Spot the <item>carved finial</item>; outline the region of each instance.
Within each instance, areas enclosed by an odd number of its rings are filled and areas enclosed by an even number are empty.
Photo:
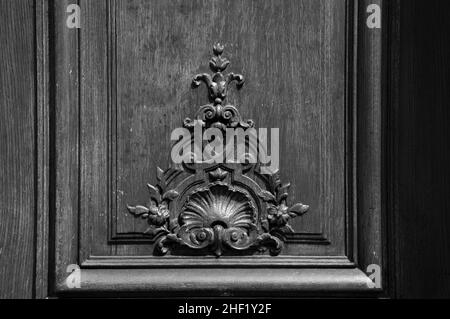
[[[223,53],[224,49],[224,45],[223,45],[220,43],[216,43],[213,47],[213,53],[216,55],[221,55]]]
[[[209,62],[210,68],[213,72],[222,72],[228,67],[229,63],[230,63],[228,59],[224,58],[221,56],[224,50],[224,46],[219,43],[218,43],[213,46],[213,51],[214,55]]]
[[[228,85],[234,81],[237,81],[237,88],[240,89],[244,83],[244,77],[239,74],[230,73],[226,75],[221,74],[226,69],[230,63],[228,59],[221,57],[224,50],[224,45],[218,43],[213,46],[213,54],[214,54],[209,63],[210,68],[214,73],[212,76],[205,73],[196,75],[193,80],[192,85],[195,88],[199,86],[201,82],[205,83],[208,89],[209,101],[215,105],[221,105],[226,98],[227,95]]]

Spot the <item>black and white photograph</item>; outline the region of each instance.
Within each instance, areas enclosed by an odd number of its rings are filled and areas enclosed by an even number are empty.
[[[265,318],[280,313],[282,300],[388,300],[450,299],[450,7],[448,1],[426,0],[0,0],[0,299],[48,299],[50,303],[71,299],[148,299],[153,307],[163,303],[167,317],[192,318]]]

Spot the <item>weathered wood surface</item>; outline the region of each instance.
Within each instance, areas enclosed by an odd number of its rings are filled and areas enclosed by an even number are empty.
[[[190,83],[193,75],[208,70],[207,62],[211,54],[211,45],[219,41],[226,45],[225,54],[231,61],[230,71],[241,72],[248,80],[240,93],[231,89],[229,102],[237,105],[243,117],[255,120],[258,127],[280,128],[280,168],[282,179],[291,182],[291,202],[303,201],[311,207],[310,213],[293,223],[296,231],[324,235],[332,245],[294,245],[286,250],[286,254],[339,255],[344,253],[345,229],[345,142],[345,96],[346,8],[345,1],[225,1],[221,2],[199,1],[135,1],[110,1],[109,6],[111,18],[107,21],[107,9],[103,3],[86,1],[82,3],[85,17],[81,31],[81,106],[80,132],[81,150],[80,209],[83,256],[109,254],[104,235],[109,213],[119,233],[141,232],[148,226],[125,212],[126,205],[147,201],[146,183],[155,183],[156,166],[168,167],[170,159],[170,132],[181,125],[184,118],[193,115],[199,106],[208,102],[205,90],[191,90]],[[144,245],[123,245],[114,247],[115,253],[122,255],[147,255],[152,251]],[[107,193],[110,172],[111,194]],[[112,196],[112,204],[108,207],[108,196]]]
[[[33,294],[35,205],[35,139],[36,135],[35,126],[35,94],[36,90],[35,81],[34,13],[33,2],[25,0],[13,1],[1,0],[0,5],[0,19],[1,23],[0,42],[0,179],[1,186],[0,191],[0,298],[31,298]]]

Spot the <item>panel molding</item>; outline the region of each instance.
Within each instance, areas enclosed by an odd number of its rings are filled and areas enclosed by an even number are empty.
[[[364,12],[360,13],[357,0],[346,0],[347,12],[346,96],[345,110],[346,114],[346,179],[346,256],[326,258],[320,257],[278,257],[281,261],[261,261],[263,266],[258,272],[248,263],[245,270],[240,270],[237,263],[231,268],[195,269],[189,268],[196,260],[185,260],[188,267],[182,272],[163,269],[167,263],[154,258],[129,256],[118,257],[88,256],[84,259],[79,256],[79,225],[73,221],[78,220],[77,205],[72,202],[63,203],[64,218],[58,215],[57,200],[65,193],[70,194],[75,186],[79,189],[79,185],[72,179],[61,177],[66,171],[68,166],[63,165],[56,160],[51,168],[57,169],[50,179],[51,189],[58,194],[50,194],[50,221],[51,225],[50,240],[54,240],[50,262],[50,275],[51,295],[63,296],[70,295],[94,295],[149,293],[154,295],[175,294],[186,295],[194,289],[200,294],[217,295],[237,295],[252,292],[256,295],[269,293],[292,294],[298,295],[319,294],[339,295],[341,293],[380,293],[382,289],[369,289],[367,284],[370,279],[362,272],[367,262],[357,259],[360,252],[369,253],[379,237],[362,236],[357,229],[357,225],[366,225],[363,230],[373,234],[377,232],[377,225],[366,224],[367,214],[360,214],[357,209],[361,203],[356,197],[357,190],[373,181],[367,176],[362,184],[356,173],[361,161],[356,150],[359,115],[356,108],[362,88],[358,86],[360,64],[366,49],[358,46],[359,30],[357,26]],[[78,50],[70,50],[75,43],[74,38],[67,36],[67,30],[60,30],[56,23],[53,27],[58,48],[65,44],[70,43],[60,54],[63,61],[54,58],[55,81],[61,79],[67,81],[57,92],[62,95],[64,89],[71,91],[78,91],[79,79],[78,71],[73,75],[78,80],[66,80],[67,74],[66,67],[59,65],[67,60],[79,59]],[[111,31],[115,23],[111,19],[111,12],[115,12],[116,0],[106,2],[109,9],[108,18],[108,83],[115,83],[116,73],[110,71],[114,68],[116,55],[111,44],[116,38]],[[82,289],[70,290],[65,286],[66,271],[65,267],[71,263],[80,263],[82,267]],[[322,244],[328,241],[325,229],[323,233],[300,233],[290,240],[309,241],[313,244]],[[148,243],[149,239],[138,239],[135,233],[119,235],[112,232],[108,234],[111,243],[121,244],[134,242]],[[50,119],[56,121],[61,104],[64,110],[70,110],[61,95],[55,93],[56,115]],[[109,214],[114,205],[112,188],[108,188],[108,222],[111,227],[112,219]],[[68,134],[58,138],[59,145],[63,143],[73,147],[73,138]],[[108,85],[108,106],[116,99],[114,86]],[[113,132],[116,128],[108,124],[108,139],[114,136]],[[79,108],[67,115],[67,118],[79,117]],[[108,112],[108,123],[114,123],[114,112]],[[54,22],[61,12],[52,9]],[[110,156],[116,151],[108,145],[108,152]],[[207,267],[215,267],[216,261],[208,262]],[[53,4],[57,9],[61,9],[65,4]],[[115,168],[108,163],[108,172],[112,172]],[[113,177],[108,182],[107,187],[111,187]],[[248,268],[252,270],[252,276],[248,277]],[[64,132],[68,133],[70,129],[65,127]],[[377,43],[374,49],[381,49]],[[77,166],[69,170],[79,170]],[[381,260],[381,252],[376,252]],[[52,143],[58,142],[50,137]],[[378,80],[370,78],[369,82]],[[293,269],[285,271],[284,267]],[[79,192],[75,196],[78,201]],[[68,246],[66,250],[60,248]],[[374,160],[363,158],[368,161]],[[259,288],[254,290],[255,285]]]
[[[155,240],[150,236],[140,232],[117,232],[117,224],[118,214],[123,213],[118,211],[116,191],[118,190],[117,181],[117,115],[118,108],[117,99],[117,0],[112,0],[106,2],[108,27],[107,46],[108,102],[107,145],[109,157],[107,161],[108,181],[107,185],[108,193],[108,206],[107,210],[108,224],[108,232],[107,245],[155,244]],[[352,259],[356,259],[351,255],[355,252],[353,236],[356,212],[356,194],[355,190],[356,184],[356,133],[357,129],[355,125],[356,111],[356,93],[354,81],[356,77],[356,59],[357,51],[355,46],[356,28],[358,18],[352,0],[344,0],[346,4],[346,26],[347,30],[345,34],[346,61],[345,84],[345,116],[346,120],[345,133],[345,206],[346,234],[347,241],[345,249],[347,254]],[[286,235],[286,244],[303,244],[325,246],[333,244],[327,234],[326,223],[323,223],[321,232],[300,232]]]
[[[196,296],[209,296],[236,297],[240,296],[251,297],[321,296],[332,294],[336,296],[358,295],[362,293],[377,294],[379,289],[370,288],[372,282],[360,269],[324,269],[320,268],[286,269],[275,269],[253,268],[242,269],[232,268],[207,268],[204,269],[82,269],[80,289],[69,289],[62,283],[57,288],[61,296],[93,295],[114,296],[142,295],[147,296],[166,296],[173,297],[191,295],[194,288]]]
[[[118,216],[126,210],[119,212],[117,202],[117,147],[118,131],[117,114],[118,110],[117,99],[117,16],[117,0],[109,0],[107,4],[108,34],[108,53],[107,62],[108,72],[108,123],[108,158],[107,162],[108,178],[107,188],[108,192],[108,207],[107,211],[108,221],[108,236],[107,241],[108,245],[145,244],[154,244],[155,240],[150,236],[141,232],[117,232],[117,224]],[[355,60],[353,44],[354,31],[348,31],[345,35],[346,60],[345,87],[345,116],[350,124],[345,127],[345,168],[346,172],[345,193],[345,218],[348,222],[353,219],[354,213],[355,194],[354,190],[355,178],[353,169],[355,165],[356,158],[354,152],[354,147],[356,135],[356,127],[352,125],[356,106],[353,102],[353,65]],[[321,232],[298,232],[286,235],[285,244],[303,244],[324,246],[333,244],[328,234],[327,225],[323,222]],[[354,30],[355,15],[352,6],[352,0],[343,0],[347,4],[346,27],[350,30]],[[346,226],[347,237],[346,249],[350,254],[353,250],[349,245],[351,243],[353,223],[349,222]]]
[[[108,244],[120,244],[122,239],[128,239],[128,234],[134,237],[135,233],[117,233],[117,198],[116,194],[117,186],[117,151],[117,112],[118,108],[117,103],[117,34],[116,21],[117,17],[116,12],[116,0],[109,0],[107,4],[108,30],[108,42],[107,46],[108,52],[108,72],[108,107],[108,121],[107,125],[108,129],[108,139],[107,143],[109,156],[107,161],[108,181],[107,189],[108,191],[108,207],[107,211],[108,219]]]
[[[323,232],[316,233],[302,232],[297,232],[293,234],[286,234],[285,237],[286,238],[285,243],[309,244],[318,245],[329,245],[332,243],[330,241]],[[143,234],[139,232],[131,232],[127,233],[122,233],[111,238],[107,243],[114,244],[151,244],[155,243],[155,240],[149,236],[147,237]]]
[[[213,256],[202,256],[202,258],[190,258],[179,256],[169,256],[162,258],[155,258],[147,256],[92,256],[81,264],[81,268],[103,268],[107,269],[112,268],[157,268],[161,267],[168,268],[198,268],[221,267],[240,268],[244,267],[249,268],[295,268],[316,267],[320,268],[324,267],[333,268],[355,268],[355,263],[351,262],[346,256],[310,256],[304,257],[280,256],[276,258],[272,258],[265,256],[231,256],[224,259],[216,258]]]

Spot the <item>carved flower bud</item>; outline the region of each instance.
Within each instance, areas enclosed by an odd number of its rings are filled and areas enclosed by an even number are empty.
[[[148,218],[150,223],[158,227],[164,226],[167,222],[170,216],[169,211],[166,204],[162,204],[158,206],[154,206],[150,208],[151,213]]]
[[[281,227],[285,226],[288,222],[290,218],[288,211],[288,207],[283,203],[278,206],[274,206],[274,205],[270,206],[268,210],[268,215],[267,219],[268,219],[271,226],[276,227]]]
[[[213,53],[216,55],[221,55],[223,53],[224,49],[224,45],[223,45],[219,43],[218,43],[213,46]]]

